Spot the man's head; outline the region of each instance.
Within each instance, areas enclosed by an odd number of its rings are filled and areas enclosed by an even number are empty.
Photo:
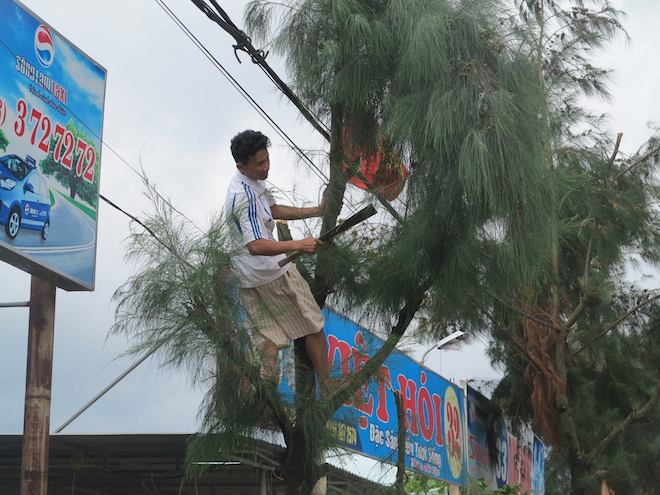
[[[268,173],[270,165],[269,160],[269,154],[267,149],[270,144],[270,139],[259,131],[246,130],[233,137],[231,141],[231,152],[236,162],[237,168],[246,176],[254,180],[264,180],[268,177]]]

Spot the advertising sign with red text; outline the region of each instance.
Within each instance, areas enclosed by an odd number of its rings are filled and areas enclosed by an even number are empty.
[[[387,463],[397,464],[398,423],[394,392],[401,392],[404,404],[406,427],[405,468],[456,484],[464,484],[467,480],[464,417],[464,401],[462,389],[422,366],[401,352],[394,351],[385,361],[376,376],[355,393],[355,398],[338,410],[331,425],[340,442],[345,448]],[[384,343],[382,339],[345,317],[325,308],[323,312],[332,374],[336,377],[356,373]],[[280,387],[283,394],[291,394],[294,387],[292,372],[285,372]]]
[[[488,488],[495,489],[508,485],[519,485],[521,492],[533,495],[544,495],[544,445],[534,434],[530,427],[523,425],[513,432],[508,420],[496,413],[487,398],[472,388],[468,387],[468,468],[470,477],[483,480]],[[494,445],[488,444],[491,437]]]
[[[15,0],[0,0],[0,259],[31,273],[54,279],[59,287],[69,290],[94,290],[99,182],[106,71],[83,53],[50,26]]]

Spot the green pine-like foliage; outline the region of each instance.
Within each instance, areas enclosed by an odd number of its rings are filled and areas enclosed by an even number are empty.
[[[511,287],[533,274],[540,246],[547,240],[549,186],[543,154],[546,123],[542,117],[545,99],[532,60],[507,41],[501,5],[496,2],[396,1],[292,1],[287,8],[266,1],[252,1],[247,8],[246,23],[256,43],[273,39],[269,47],[286,57],[294,89],[318,114],[332,119],[331,108],[341,108],[343,116],[350,115],[351,130],[362,143],[376,142],[378,134],[387,134],[410,161],[411,171],[402,203],[395,203],[406,220],[402,223],[391,222],[377,238],[352,280],[341,277],[344,300],[360,304],[388,317],[400,310],[406,295],[433,286],[435,322],[463,317],[466,301],[474,297],[484,276],[494,278]],[[360,259],[345,253],[344,259]]]
[[[614,144],[577,103],[583,93],[603,93],[606,74],[587,64],[589,50],[599,46],[619,28],[616,11],[607,6],[595,13],[578,0],[574,10],[562,10],[558,2],[519,1],[520,13],[495,0],[293,0],[286,2],[254,0],[246,8],[246,26],[251,39],[285,58],[293,90],[332,131],[328,158],[331,181],[324,227],[332,226],[344,208],[346,183],[355,166],[348,163],[347,136],[361,148],[372,149],[385,135],[407,160],[411,170],[402,196],[388,207],[396,212],[378,227],[370,225],[340,239],[316,259],[301,262],[321,303],[331,294],[333,303],[354,314],[382,324],[387,343],[369,366],[324,404],[302,389],[292,405],[285,403],[275,390],[275,384],[260,377],[260,359],[249,339],[250,328],[241,315],[230,261],[233,249],[220,219],[203,236],[194,233],[155,197],[156,212],[147,224],[157,238],[135,229],[127,257],[138,263],[136,275],[117,291],[117,330],[134,338],[136,352],[156,349],[165,365],[188,368],[210,391],[201,411],[202,433],[190,450],[190,459],[207,459],[249,447],[252,437],[266,421],[281,428],[288,450],[281,463],[289,494],[306,493],[321,474],[320,452],[334,445],[324,420],[374,372],[407,331],[419,339],[442,336],[450,324],[488,333],[494,338],[492,357],[506,366],[507,375],[496,393],[508,411],[521,418],[534,416],[534,381],[529,379],[529,334],[522,332],[529,312],[552,334],[582,302],[582,309],[565,345],[573,353],[593,340],[615,313],[623,267],[632,249],[657,262],[658,222],[651,201],[658,194],[653,176],[657,142],[649,141],[634,157],[613,156]],[[606,370],[587,378],[596,361],[620,360],[623,340],[596,358],[591,347],[564,361],[570,408],[580,433],[592,419],[587,412],[600,410],[588,400],[590,382],[608,388]],[[624,405],[609,405],[584,445],[589,445],[630,407],[638,407],[649,393],[647,382],[640,380]],[[629,322],[596,343],[643,334]],[[558,447],[564,471],[575,465],[575,452]],[[562,31],[547,31],[548,16],[569,26]],[[544,347],[543,365],[553,361],[555,349]],[[611,443],[598,462],[615,452]],[[298,369],[302,382],[311,375]]]
[[[511,416],[535,422],[554,446],[547,468],[546,485],[548,493],[595,493],[602,475],[618,493],[653,493],[658,478],[648,464],[657,464],[659,435],[657,402],[646,415],[618,429],[632,412],[642,410],[658,392],[657,356],[641,343],[651,343],[657,330],[658,291],[645,291],[626,282],[627,270],[638,259],[657,266],[660,244],[657,202],[659,195],[657,171],[660,149],[656,135],[643,144],[638,151],[628,156],[620,151],[620,140],[606,131],[603,116],[591,115],[580,102],[585,95],[609,98],[607,83],[609,72],[592,65],[590,57],[617,34],[626,35],[620,22],[621,13],[606,1],[550,1],[522,0],[517,3],[520,8],[521,49],[537,56],[549,104],[547,116],[552,135],[552,151],[547,164],[552,171],[555,190],[552,203],[554,231],[539,278],[513,301],[497,301],[490,329],[495,341],[490,353],[495,361],[505,366],[507,373],[494,394],[498,401]],[[558,384],[567,390],[566,410],[555,396]],[[601,444],[615,431],[614,440]]]

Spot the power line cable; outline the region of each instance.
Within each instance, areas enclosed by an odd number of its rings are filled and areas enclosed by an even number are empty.
[[[164,0],[154,0],[158,5],[179,28],[193,43],[212,64],[230,83],[241,95],[266,121],[287,144],[291,148],[292,148],[305,163],[310,166],[317,176],[326,185],[330,182],[328,178],[313,161],[274,120],[268,113],[231,74],[222,64],[185,24],[167,5]],[[226,20],[221,25],[225,30],[225,26],[233,32],[238,29],[225,13]],[[365,225],[373,236],[378,236],[374,226],[369,222],[365,222]],[[357,209],[349,200],[345,200],[345,204],[352,213],[356,213]],[[297,96],[292,96],[297,99]],[[289,96],[287,92],[284,93]]]
[[[223,75],[241,95],[267,122],[298,155],[307,165],[311,167],[319,178],[327,185],[329,180],[325,174],[316,164],[274,120],[268,113],[230,73],[222,64],[185,24],[167,5],[164,0],[154,0],[159,6],[204,55]],[[250,44],[249,37],[239,30],[224,11],[215,1],[211,0],[214,5],[223,14],[221,19],[201,0],[192,0],[207,16],[216,22],[236,39],[244,38]],[[299,109],[305,104],[300,100],[265,62],[262,57],[258,60],[252,59]],[[327,128],[327,126],[306,107],[305,115]],[[355,213],[358,209],[349,201],[345,202],[351,212]],[[268,70],[261,64],[262,60],[264,65],[268,66]],[[235,45],[234,49],[242,49]],[[256,50],[252,46],[251,51]]]
[[[272,118],[268,113],[231,74],[222,64],[167,5],[163,0],[154,0],[168,16],[202,53],[223,75],[241,95],[266,121],[275,131],[298,155],[304,162],[313,169],[319,179],[327,185],[329,181],[327,177],[314,162]],[[225,18],[218,23],[233,36],[247,36],[241,32],[218,5],[214,3],[222,11]],[[282,81],[281,85],[270,76],[269,72],[265,71],[269,76],[289,98],[301,102]],[[353,214],[358,209],[347,199],[344,203]],[[370,221],[365,223],[373,236],[375,230]],[[218,22],[216,14],[210,11],[215,17],[209,16],[207,10],[199,8],[213,20]],[[205,5],[205,9],[210,9],[202,2],[196,2],[192,0],[199,7],[200,3]],[[320,122],[320,120],[308,111],[307,113]],[[385,205],[388,209],[391,210],[391,206]],[[281,88],[282,84],[288,91]],[[243,34],[234,34],[238,32]]]
[[[240,64],[240,60],[237,54],[239,50],[248,54],[253,62],[261,67],[263,71],[267,73],[269,77],[291,102],[297,107],[312,126],[328,141],[330,141],[330,135],[327,127],[305,104],[289,87],[270,66],[265,60],[267,53],[254,47],[249,36],[235,25],[227,13],[220,6],[216,0],[209,0],[215,9],[215,11],[207,4],[205,0],[191,0],[209,19],[216,23],[224,30],[233,37],[236,42],[233,46],[236,57]]]
[[[231,74],[224,66],[208,49],[167,5],[163,0],[154,0],[161,8],[179,28],[195,45],[202,53],[223,75],[230,83],[241,95],[266,121],[275,131],[298,155],[302,159],[311,167],[318,177],[327,185],[329,179],[325,174],[305,153],[293,140],[274,120],[268,113]]]
[[[202,53],[223,75],[230,83],[241,95],[266,121],[275,131],[298,155],[316,174],[326,186],[330,180],[314,162],[272,118],[268,113],[231,74],[222,64],[167,5],[163,0],[154,0],[177,26],[195,45]],[[356,213],[357,209],[348,199],[345,204],[352,213]],[[369,228],[372,235],[376,231],[369,221],[364,224]],[[231,26],[230,29],[237,29],[229,18],[227,25]],[[270,75],[268,76],[274,81]]]
[[[309,123],[329,142],[331,136],[324,130],[328,128],[304,103],[278,75],[265,60],[267,53],[254,47],[249,36],[235,25],[227,13],[220,6],[216,0],[209,0],[216,10],[215,12],[204,0],[191,0],[209,19],[216,23],[224,30],[233,37],[236,42],[233,46],[236,57],[240,63],[237,51],[243,51],[250,55],[252,62],[259,66],[290,101],[298,108]],[[375,196],[381,204],[399,223],[403,223],[404,219],[378,191],[370,187],[369,192]],[[155,0],[163,3],[165,0]],[[368,185],[368,181],[362,181]],[[351,208],[354,214],[355,209]]]
[[[139,176],[147,188],[148,188],[162,200],[167,205],[175,212],[180,215],[201,232],[205,232],[199,227],[188,217],[171,203],[168,199],[161,195],[159,191],[152,185],[151,185],[146,176],[135,168],[105,141],[84,121],[66,104],[61,105],[68,110],[92,135],[98,139],[103,146],[104,146],[135,174]],[[5,42],[0,39],[0,43],[15,59],[17,55]],[[110,202],[106,197],[99,194],[99,196],[104,202]],[[134,216],[128,215],[131,219],[139,222]],[[115,203],[109,203],[111,206],[116,207]]]

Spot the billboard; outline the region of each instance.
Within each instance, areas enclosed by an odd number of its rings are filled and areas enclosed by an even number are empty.
[[[455,484],[465,484],[467,480],[464,416],[465,412],[463,390],[399,351],[394,351],[385,361],[376,375],[356,392],[356,397],[337,411],[330,425],[343,447],[384,462],[397,464],[398,423],[394,392],[401,392],[405,409],[406,431],[405,465],[408,469]],[[358,371],[376,351],[382,347],[384,341],[356,323],[326,307],[323,311],[332,373],[335,376],[352,374]],[[291,394],[294,387],[292,366],[285,366],[280,388],[283,394]]]
[[[468,468],[470,477],[484,480],[488,488],[496,489],[506,485],[520,485],[521,493],[528,493],[534,495],[544,495],[544,464],[545,450],[544,445],[531,429],[524,425],[514,434],[506,418],[496,415],[487,398],[468,386],[467,408],[468,412]],[[488,431],[492,431],[492,437],[495,444],[492,449],[489,443]]]
[[[94,290],[98,205],[103,117],[106,77],[106,70],[84,54],[50,26],[15,0],[0,0],[0,259],[31,273],[53,279],[59,287],[69,290]]]

